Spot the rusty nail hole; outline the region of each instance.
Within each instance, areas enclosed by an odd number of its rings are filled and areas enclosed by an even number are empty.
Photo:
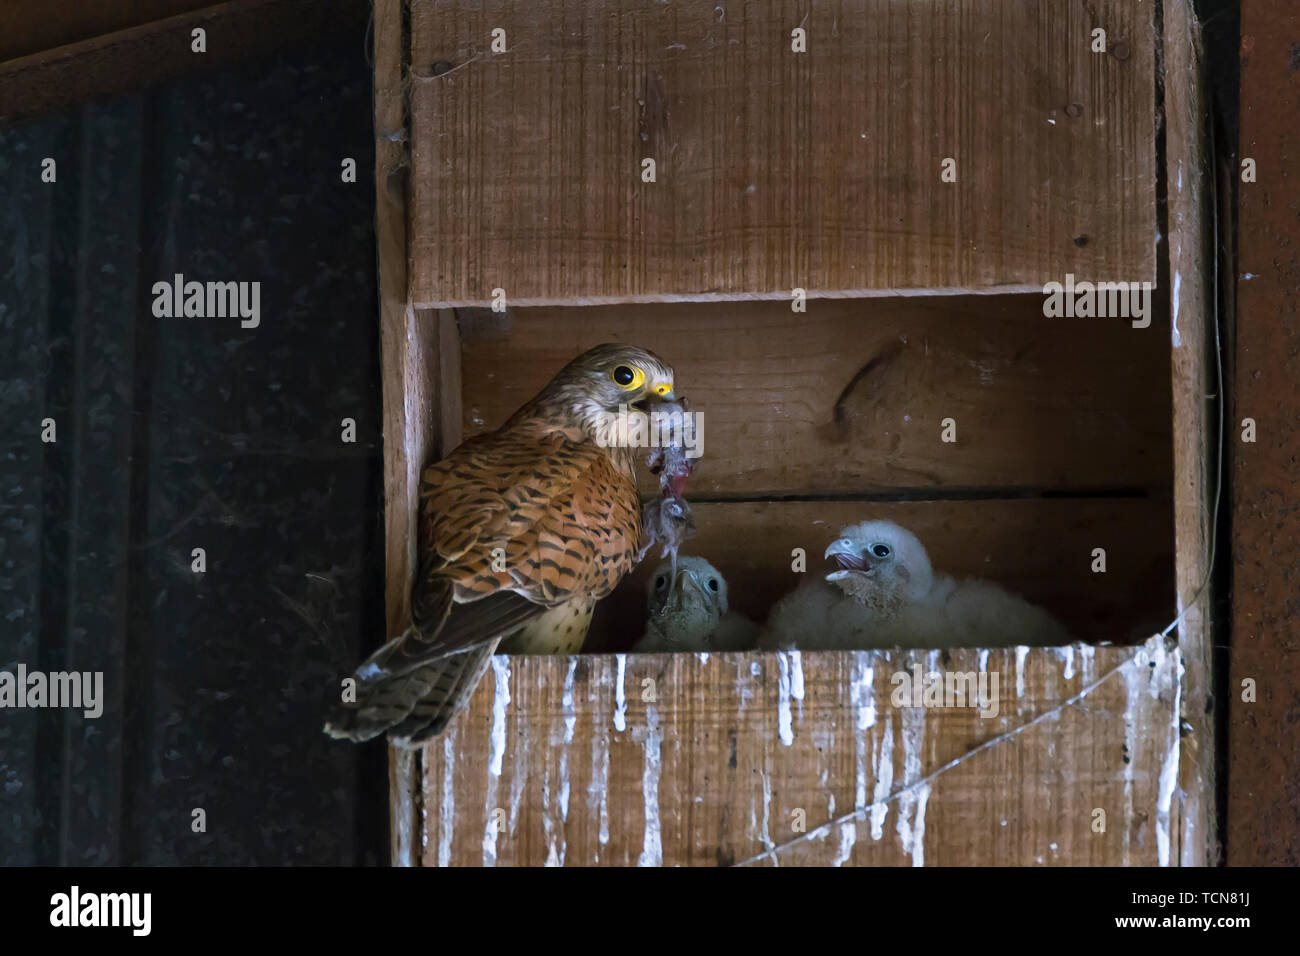
[[[1080,118],[1083,114],[1083,106],[1078,103],[1072,103],[1066,106],[1065,111],[1066,115],[1072,118]]]
[[[1073,242],[1076,247],[1083,248],[1087,246],[1089,242],[1087,235],[1082,235],[1075,238]]]
[[[453,69],[453,65],[446,61],[436,61],[431,68],[432,75],[439,76],[449,72]]]
[[[1113,46],[1111,51],[1115,58],[1121,61],[1127,60],[1131,54],[1130,46],[1126,40],[1119,40]]]

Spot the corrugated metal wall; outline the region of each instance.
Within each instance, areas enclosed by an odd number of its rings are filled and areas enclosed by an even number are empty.
[[[339,46],[111,99],[0,130],[0,669],[103,671],[105,705],[98,720],[71,710],[0,709],[0,863],[382,863],[386,853],[385,754],[331,742],[319,732],[325,705],[359,655],[383,637],[382,487],[369,68],[360,35]],[[177,273],[193,280],[261,282],[261,326],[243,329],[237,318],[155,318],[151,287]],[[341,441],[343,418],[356,420],[356,443]],[[42,420],[55,419],[57,442],[42,443]],[[357,160],[356,183],[342,182],[341,162]],[[57,161],[55,184],[40,179],[45,157]],[[192,571],[193,548],[206,550],[206,572]],[[194,832],[195,809],[206,813],[206,832]]]

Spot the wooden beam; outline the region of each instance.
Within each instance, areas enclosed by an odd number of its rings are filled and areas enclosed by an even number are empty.
[[[847,5],[780,2],[735,4],[521,4],[500,0],[412,0],[413,300],[420,306],[485,306],[499,287],[512,305],[772,298],[788,300],[796,286],[815,296],[858,296],[900,291],[1037,291],[1070,273],[1093,280],[1155,281],[1154,4],[1114,0],[909,4],[883,0]],[[1094,28],[1107,31],[1107,52],[1092,52]],[[807,53],[793,51],[795,28],[807,32]],[[655,160],[655,182],[643,181],[644,160]],[[493,52],[493,30],[504,30],[504,52]],[[948,159],[955,161],[956,182],[941,179]]]
[[[98,96],[142,88],[182,75],[222,67],[243,59],[271,56],[289,46],[302,47],[349,36],[355,37],[358,57],[362,54],[369,4],[363,0],[232,0],[25,56],[0,63],[0,123],[49,112]],[[206,31],[206,53],[195,53],[192,48],[192,30],[199,28]]]
[[[1226,697],[1229,709],[1227,859],[1231,866],[1300,866],[1300,606],[1297,602],[1297,576],[1300,572],[1300,474],[1296,457],[1300,442],[1300,362],[1300,313],[1297,308],[1300,271],[1295,213],[1300,207],[1300,147],[1295,134],[1295,117],[1300,111],[1300,11],[1290,0],[1243,0],[1241,30],[1240,161],[1249,157],[1258,170],[1254,182],[1240,182],[1241,168],[1237,165],[1239,208],[1234,413],[1227,426],[1232,488],[1232,603],[1231,665]],[[1256,442],[1242,442],[1244,418],[1255,421]],[[1255,684],[1254,700],[1242,700],[1248,678]]]
[[[1206,101],[1200,52],[1200,30],[1190,0],[1166,0],[1164,7],[1164,52],[1169,271],[1171,279],[1173,409],[1174,431],[1174,505],[1176,552],[1177,635],[1184,668],[1180,717],[1186,731],[1179,751],[1177,805],[1162,810],[1179,816],[1177,857],[1185,865],[1202,866],[1217,863],[1219,851],[1215,806],[1216,743],[1214,710],[1212,595],[1210,575],[1214,504],[1218,479],[1216,392],[1221,388],[1215,370],[1214,254],[1210,243],[1213,177],[1206,135]]]
[[[427,321],[420,323],[407,298],[406,198],[406,99],[404,91],[405,48],[402,0],[376,0],[374,16],[374,102],[376,181],[376,233],[378,245],[384,451],[386,583],[386,632],[376,640],[376,646],[404,629],[409,618],[409,593],[416,563],[415,552],[418,478],[421,459],[429,447],[437,382],[427,377],[431,358],[437,358],[437,342]],[[416,752],[389,747],[391,811],[391,863],[396,866],[418,865],[420,757]]]
[[[98,2],[32,3],[21,0],[0,0],[0,63],[128,29],[212,6],[211,0],[102,0]]]

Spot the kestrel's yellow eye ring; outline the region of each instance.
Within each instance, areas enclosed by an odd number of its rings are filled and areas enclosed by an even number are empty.
[[[625,391],[632,391],[640,388],[645,383],[645,373],[638,367],[620,364],[611,371],[611,379]]]

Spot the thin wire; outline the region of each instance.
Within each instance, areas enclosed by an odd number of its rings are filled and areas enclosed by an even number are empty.
[[[1217,458],[1214,476],[1215,491],[1210,528],[1210,545],[1205,579],[1190,601],[1186,603],[1172,622],[1159,633],[1163,637],[1168,637],[1179,625],[1189,610],[1196,606],[1208,588],[1212,579],[1216,557],[1220,507],[1223,483],[1223,461],[1226,438],[1225,423],[1225,404],[1222,347],[1220,336],[1218,309],[1220,281],[1218,204],[1216,194],[1213,199],[1213,210],[1212,216],[1214,239],[1213,297],[1212,318],[1214,329],[1216,368],[1216,394],[1218,405],[1218,437]]]

